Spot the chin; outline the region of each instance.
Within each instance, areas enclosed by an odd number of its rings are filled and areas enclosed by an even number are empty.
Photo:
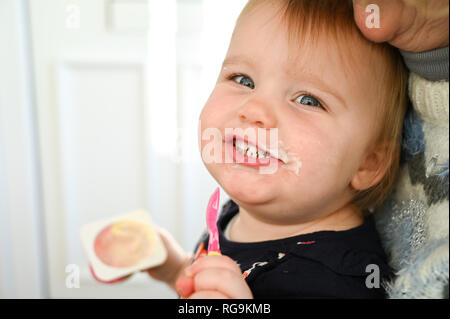
[[[240,202],[249,205],[260,205],[270,202],[277,197],[279,189],[271,178],[267,175],[258,174],[256,170],[252,171],[252,169],[243,169],[228,167],[224,166],[229,164],[222,164],[215,167],[208,168],[209,171],[225,191],[236,203]]]

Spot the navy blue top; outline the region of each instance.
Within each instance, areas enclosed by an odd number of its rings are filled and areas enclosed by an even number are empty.
[[[218,222],[220,248],[223,255],[227,255],[238,263],[255,298],[384,298],[383,281],[391,277],[392,273],[386,262],[386,257],[377,233],[373,217],[367,217],[362,225],[346,231],[321,231],[282,239],[260,242],[244,243],[229,241],[223,234],[229,221],[240,211],[238,205],[231,200],[223,206]],[[208,234],[204,233],[199,243],[203,242],[206,248],[208,243]]]

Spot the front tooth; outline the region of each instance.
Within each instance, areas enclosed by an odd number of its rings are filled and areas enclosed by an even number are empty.
[[[249,146],[247,152],[247,156],[249,156],[255,158],[257,157],[257,149],[255,147],[251,146]]]
[[[271,157],[269,153],[258,149],[257,147],[249,145],[243,141],[235,141],[235,146],[238,151],[244,155],[255,158],[269,158]]]
[[[235,146],[238,151],[244,155],[245,155],[256,158],[257,154],[257,148],[253,146],[249,146],[248,144],[243,141],[236,141]]]
[[[241,141],[236,141],[236,142],[235,146],[237,150],[241,153],[245,155],[248,147],[247,144]]]
[[[271,157],[270,156],[267,152],[259,151],[258,152],[258,158],[262,158],[266,159]]]

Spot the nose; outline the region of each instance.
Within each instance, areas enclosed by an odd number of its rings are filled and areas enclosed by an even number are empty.
[[[244,104],[238,112],[238,117],[242,122],[246,122],[259,128],[266,128],[268,129],[277,127],[277,118],[275,113],[273,109],[265,102],[255,100],[251,100]]]

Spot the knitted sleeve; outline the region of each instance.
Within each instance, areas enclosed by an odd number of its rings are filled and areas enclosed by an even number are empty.
[[[432,81],[445,80],[449,81],[449,46],[446,47],[419,53],[404,51],[400,50],[406,65],[411,72],[415,73],[428,80]]]

